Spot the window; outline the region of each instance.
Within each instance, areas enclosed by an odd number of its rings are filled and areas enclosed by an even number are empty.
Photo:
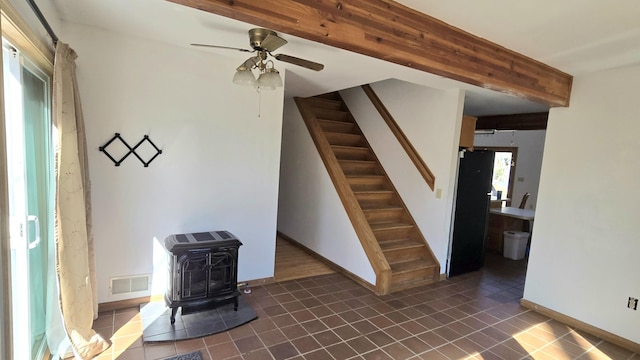
[[[502,199],[507,198],[506,204],[510,205],[512,201],[513,189],[517,153],[518,147],[487,147],[486,149],[495,151],[492,185],[492,197],[497,195],[500,190]]]

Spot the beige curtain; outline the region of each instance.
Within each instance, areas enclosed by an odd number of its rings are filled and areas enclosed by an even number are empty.
[[[109,344],[92,330],[92,324],[97,315],[97,301],[95,273],[95,264],[91,223],[90,187],[86,144],[84,130],[84,124],[77,84],[75,66],[76,53],[66,44],[58,42],[54,62],[53,91],[53,120],[58,136],[56,152],[56,198],[55,237],[57,256],[57,273],[60,290],[60,304],[65,328],[69,337],[77,359],[90,359],[108,348]]]

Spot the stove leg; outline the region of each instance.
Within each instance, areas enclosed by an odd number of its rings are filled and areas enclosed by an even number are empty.
[[[238,309],[238,299],[236,296],[234,299],[234,311],[237,311]]]
[[[178,309],[179,308],[175,307],[171,309],[171,314],[170,321],[171,319],[171,324],[174,324],[175,322],[175,317]]]

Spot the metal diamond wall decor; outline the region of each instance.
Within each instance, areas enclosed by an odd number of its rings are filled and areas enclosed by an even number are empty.
[[[102,146],[99,147],[99,150],[105,154],[110,160],[114,162],[115,166],[119,166],[128,156],[132,154],[140,160],[144,167],[148,167],[151,162],[159,155],[162,154],[162,150],[157,147],[151,140],[148,135],[144,135],[142,139],[134,146],[132,147],[121,137],[120,133],[115,133],[115,135],[106,143]],[[113,144],[117,139],[128,151],[118,159],[116,159],[107,151],[107,147]],[[150,158],[146,162],[137,152],[136,154],[136,149],[139,149],[141,145],[145,144],[146,143],[152,146],[155,150],[155,154]]]

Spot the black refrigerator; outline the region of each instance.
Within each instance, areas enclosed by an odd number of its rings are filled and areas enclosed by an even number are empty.
[[[449,270],[449,276],[455,276],[480,269],[484,263],[484,243],[487,229],[494,160],[494,152],[489,150],[481,150],[477,151],[464,151],[459,163],[459,167],[455,205],[453,229]]]

